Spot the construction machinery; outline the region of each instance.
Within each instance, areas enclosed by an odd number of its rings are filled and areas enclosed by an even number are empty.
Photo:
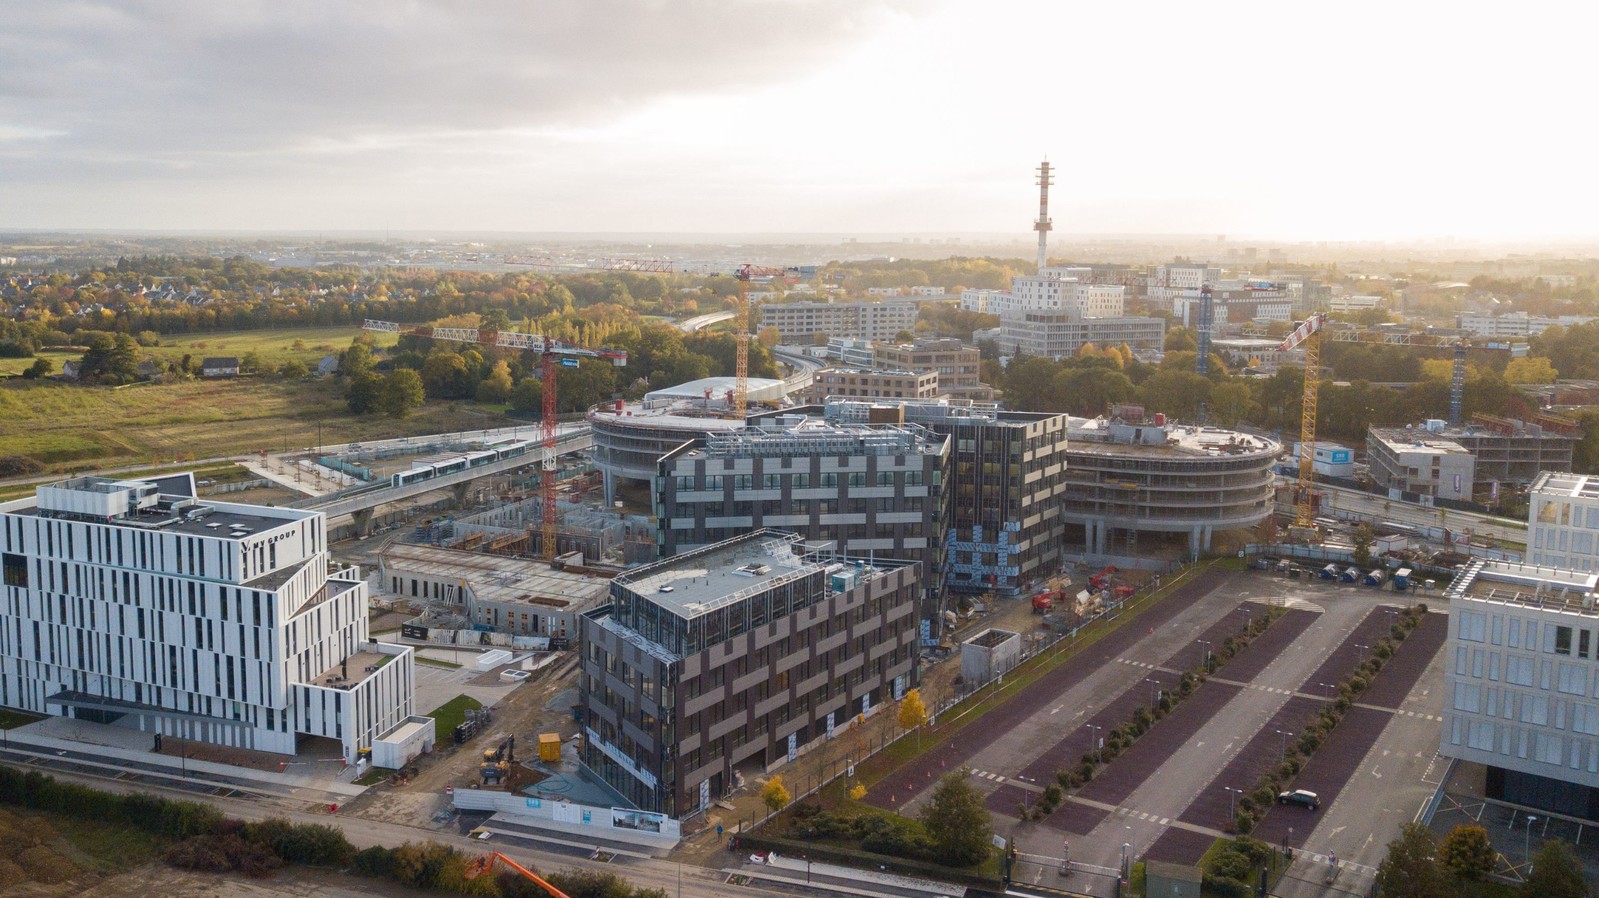
[[[542,395],[541,440],[544,450],[542,462],[542,517],[541,556],[547,560],[555,557],[558,532],[557,497],[557,367],[577,367],[582,358],[606,359],[616,366],[626,366],[629,354],[622,349],[582,347],[544,335],[487,329],[411,325],[369,319],[362,324],[365,330],[537,352],[540,356]]]
[[[1110,565],[1088,578],[1088,584],[1092,590],[1097,591],[1106,589],[1110,584],[1111,576],[1119,570],[1115,565]]]
[[[498,851],[493,851],[468,863],[464,876],[470,880],[492,871],[496,863],[502,864],[535,883],[546,891],[551,898],[569,898],[568,895],[533,872]]]
[[[1321,312],[1302,321],[1279,345],[1278,350],[1284,352],[1304,347],[1304,367],[1300,451],[1295,501],[1295,520],[1290,529],[1290,539],[1302,542],[1318,542],[1319,532],[1314,524],[1313,471],[1320,375],[1319,358],[1323,336],[1335,342],[1378,344],[1424,348],[1448,348],[1453,353],[1448,422],[1453,425],[1461,424],[1466,356],[1472,344],[1460,337],[1399,332],[1370,332],[1355,328],[1327,328],[1328,318]],[[1526,344],[1488,343],[1480,348],[1525,355]]]

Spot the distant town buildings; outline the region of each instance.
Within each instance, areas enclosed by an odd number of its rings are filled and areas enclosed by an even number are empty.
[[[1500,315],[1463,314],[1456,317],[1456,325],[1462,334],[1484,338],[1513,338],[1537,336],[1552,327],[1569,327],[1592,322],[1599,319],[1592,316],[1537,316],[1522,312],[1508,312]]]
[[[824,368],[814,372],[812,384],[801,394],[801,402],[818,403],[832,396],[871,398],[936,398],[941,392],[938,372],[932,371],[844,368]]]
[[[783,343],[810,344],[818,337],[851,337],[866,340],[892,340],[898,333],[914,330],[918,307],[916,302],[904,300],[889,300],[881,302],[824,302],[808,301],[764,304],[761,308],[760,328],[777,328]]]

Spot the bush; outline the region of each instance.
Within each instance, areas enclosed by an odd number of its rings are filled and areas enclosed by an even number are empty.
[[[356,853],[353,861],[356,871],[362,875],[374,878],[392,878],[394,874],[394,864],[391,850],[384,846],[373,846]]]
[[[163,859],[170,865],[184,869],[218,873],[237,871],[254,878],[265,877],[282,865],[282,860],[265,846],[247,841],[236,834],[195,836],[175,843],[163,853]]]

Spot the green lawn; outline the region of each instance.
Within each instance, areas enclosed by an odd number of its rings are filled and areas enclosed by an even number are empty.
[[[322,357],[345,350],[357,334],[368,333],[380,348],[391,347],[397,343],[398,335],[378,332],[364,332],[355,326],[244,331],[173,335],[164,335],[159,346],[144,348],[145,356],[179,362],[186,353],[196,361],[206,357],[241,356],[251,352],[258,354],[264,362],[275,365],[296,358],[313,370]]]
[[[0,729],[13,729],[43,719],[41,715],[35,715],[13,710],[0,709]]]
[[[467,711],[482,708],[482,703],[466,695],[460,695],[427,714],[435,720],[436,732],[436,742],[441,745],[446,744],[452,739],[455,728],[464,721]]]

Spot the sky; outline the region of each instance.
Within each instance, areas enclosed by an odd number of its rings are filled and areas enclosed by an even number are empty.
[[[1563,241],[1599,236],[1590,36],[1599,14],[1589,3],[1437,4],[1406,0],[1330,4],[1053,0],[270,0],[25,0],[7,5],[0,35],[0,229],[777,234],[1013,234],[1027,240],[1038,205],[1034,169],[1046,157],[1057,170],[1050,204],[1056,234],[1226,234],[1230,239]]]

